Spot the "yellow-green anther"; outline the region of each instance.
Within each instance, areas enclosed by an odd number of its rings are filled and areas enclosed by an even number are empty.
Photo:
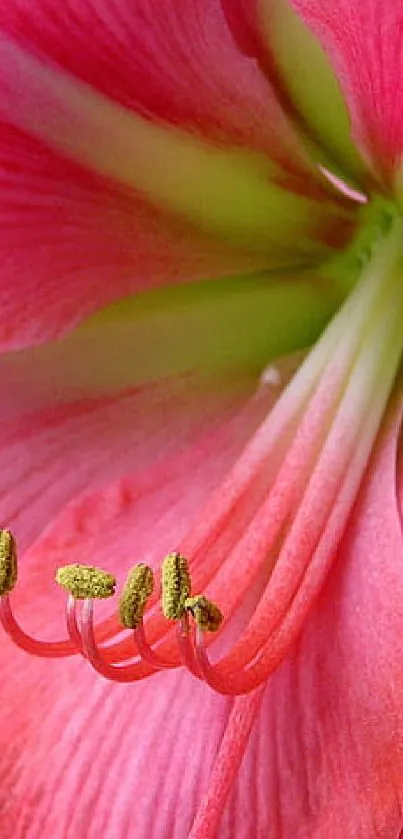
[[[136,629],[142,620],[147,601],[153,590],[154,584],[154,578],[152,569],[147,565],[140,563],[132,568],[128,576],[120,596],[118,610],[120,620],[123,626],[132,629]]]
[[[185,609],[185,602],[191,593],[191,584],[187,559],[178,552],[172,552],[165,557],[162,567],[162,610],[165,617],[172,620],[177,620],[183,616]]]
[[[10,531],[4,529],[0,529],[0,596],[4,595],[12,591],[17,581],[17,557],[16,546],[14,538]]]
[[[116,579],[113,575],[101,569],[95,567],[77,564],[71,564],[58,569],[55,576],[56,582],[69,592],[76,599],[84,599],[88,598],[99,599],[109,598],[115,593]]]
[[[204,631],[214,632],[218,630],[223,620],[223,616],[218,606],[203,595],[197,595],[192,597],[187,598],[185,602],[185,609],[191,612],[198,627]]]

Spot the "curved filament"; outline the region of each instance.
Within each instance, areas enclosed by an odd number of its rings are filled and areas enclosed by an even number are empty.
[[[71,638],[58,641],[47,642],[38,640],[25,633],[18,623],[12,611],[8,595],[4,595],[0,601],[0,620],[5,630],[9,635],[17,646],[32,655],[45,658],[58,658],[70,656],[76,654],[78,650]]]
[[[95,638],[93,620],[93,601],[88,599],[84,601],[82,613],[81,630],[82,645],[85,656],[96,671],[105,678],[113,681],[125,683],[139,680],[155,673],[159,672],[159,669],[147,663],[140,662],[124,666],[115,666],[108,663],[101,655],[101,651],[96,642]],[[136,651],[134,647],[134,655]]]

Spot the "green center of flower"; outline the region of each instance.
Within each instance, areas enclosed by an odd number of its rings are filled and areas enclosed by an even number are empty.
[[[375,255],[377,249],[388,236],[394,224],[398,220],[400,213],[396,205],[392,202],[383,198],[375,197],[360,209],[356,232],[350,243],[327,263],[325,273],[345,294],[349,293],[360,279],[366,267]]]

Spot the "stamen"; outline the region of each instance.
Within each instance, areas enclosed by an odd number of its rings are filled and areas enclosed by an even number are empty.
[[[57,658],[70,656],[77,653],[76,645],[72,643],[70,639],[49,642],[37,640],[29,635],[20,627],[15,618],[12,611],[8,595],[1,596],[0,605],[0,620],[4,629],[12,639],[15,644],[26,652],[32,655],[45,658]]]
[[[176,621],[182,617],[185,611],[185,600],[191,596],[191,584],[187,559],[178,552],[174,552],[167,555],[163,562],[162,569],[162,609],[164,616],[168,619]]]
[[[224,677],[218,673],[216,665],[211,664],[206,648],[202,630],[198,627],[196,633],[196,639],[195,654],[201,676],[204,680],[214,691],[223,695],[234,696],[250,692],[248,691],[243,691],[241,686],[235,683],[237,681],[229,676]],[[245,674],[245,671],[242,670],[237,673],[239,682]]]
[[[182,664],[198,679],[202,678],[201,673],[196,656],[194,646],[194,627],[189,627],[189,619],[187,614],[185,614],[178,623],[177,630],[177,643]]]
[[[160,669],[171,669],[177,666],[177,664],[171,660],[165,659],[153,650],[153,649],[149,644],[146,637],[142,620],[140,624],[134,631],[134,638],[141,658],[155,668]]]
[[[77,602],[71,593],[67,599],[66,614],[66,623],[68,632],[70,639],[77,649],[84,656],[84,652],[82,642],[77,620]]]
[[[120,620],[123,626],[127,628],[136,629],[141,624],[147,601],[153,590],[154,586],[154,578],[152,569],[147,565],[140,563],[132,568],[128,576],[120,596],[118,610]]]
[[[240,767],[247,745],[252,728],[258,714],[264,694],[264,687],[248,696],[236,698],[231,710],[227,725],[216,756],[210,781],[206,794],[199,804],[194,822],[187,839],[205,839],[216,835],[220,819],[227,799]]]
[[[175,666],[175,663],[162,657],[152,649],[147,640],[142,619],[148,599],[153,592],[154,584],[154,577],[152,569],[147,565],[140,563],[131,569],[120,597],[118,612],[122,625],[130,629],[134,629],[134,639],[141,657],[155,668],[162,669],[169,669]]]
[[[115,592],[116,578],[111,574],[95,567],[76,564],[72,564],[59,568],[56,573],[55,581],[70,593],[76,599],[103,599],[111,597]]]
[[[17,550],[15,540],[11,532],[5,529],[0,529],[0,622],[5,630],[17,646],[32,655],[40,657],[51,658],[70,656],[77,652],[76,646],[69,639],[49,642],[37,640],[24,632],[14,616],[10,602],[9,594],[13,589],[17,581]]]
[[[17,581],[17,556],[15,540],[10,531],[1,529],[0,532],[0,596],[7,594],[12,591]]]
[[[219,628],[223,620],[223,616],[218,606],[203,595],[198,595],[188,598],[185,602],[185,608],[190,611],[199,629],[205,631],[216,632]]]
[[[82,643],[85,656],[96,671],[105,678],[114,681],[124,683],[133,682],[146,677],[159,671],[153,667],[146,663],[135,664],[123,666],[114,666],[105,661],[97,644],[95,638],[93,622],[93,599],[85,599],[82,612],[81,635]]]

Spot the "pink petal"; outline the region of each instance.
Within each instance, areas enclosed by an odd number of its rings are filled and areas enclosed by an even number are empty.
[[[259,64],[300,134],[309,140],[310,155],[322,163],[321,171],[328,169],[334,174],[333,183],[337,186],[337,177],[351,181],[351,189],[344,190],[352,199],[359,185],[365,183],[369,189],[368,177],[364,175],[364,166],[351,140],[347,109],[337,85],[331,65],[318,43],[291,8],[288,0],[222,0],[230,28],[241,50],[257,59]]]
[[[111,486],[107,493],[116,494],[116,512],[119,516],[119,504],[126,511],[126,489],[135,504],[135,482],[139,476],[140,486],[158,487],[158,467],[168,461],[170,465],[178,454],[178,469],[186,470],[180,458],[197,440],[225,425],[225,420],[238,411],[253,386],[250,377],[226,386],[222,380],[213,387],[188,375],[180,379],[124,391],[117,394],[46,407],[2,422],[0,450],[3,459],[1,507],[1,521],[8,521],[15,527],[24,546],[30,543],[68,502],[84,491],[91,494],[105,485]],[[259,420],[264,402],[271,399],[275,388],[269,386],[262,389],[252,404],[252,421],[255,411]],[[224,448],[223,455],[233,461],[232,446],[239,450],[239,444],[234,437]],[[240,431],[242,441],[250,426],[246,417]],[[133,490],[129,490],[126,482],[120,483],[122,475],[134,480]],[[219,461],[213,459],[212,468],[220,470]],[[69,451],[69,468],[66,470],[66,451]]]
[[[266,57],[266,51],[259,31],[258,20],[258,0],[221,0],[221,4],[228,24],[233,36],[241,51],[253,58],[258,58],[264,66]]]
[[[384,0],[291,0],[292,5],[320,40],[331,59],[349,107],[354,138],[367,162],[378,176],[389,181],[400,162],[403,149],[403,121],[400,108],[395,105],[403,97],[403,65],[401,45],[403,20],[401,3]]]
[[[247,839],[251,836],[268,836],[272,839],[292,839],[305,836],[338,839],[346,837],[398,837],[402,828],[403,716],[403,668],[401,650],[403,623],[403,549],[401,523],[396,497],[396,452],[403,409],[401,384],[398,404],[394,404],[381,434],[353,515],[338,552],[338,561],[292,655],[272,678],[267,687],[258,724],[253,734],[239,775],[221,824],[220,839]]]
[[[266,258],[236,252],[190,229],[186,224],[168,219],[137,195],[129,194],[53,153],[39,142],[2,125],[0,145],[0,178],[2,193],[0,209],[0,250],[2,257],[0,347],[17,347],[58,336],[94,310],[130,293],[154,285],[220,276],[263,267]]]
[[[0,295],[3,316],[0,331],[0,346],[17,346],[58,335],[88,313],[114,299],[153,284],[282,266],[324,257],[352,232],[350,213],[333,203],[323,191],[308,197],[292,195],[267,180],[271,164],[266,158],[204,145],[184,132],[172,132],[138,117],[17,46],[0,32],[0,50],[4,61],[0,110],[3,121],[0,143],[0,180],[2,191],[0,249],[4,274]],[[37,257],[32,271],[32,251]],[[18,109],[14,104],[18,90]]]
[[[52,61],[114,100],[139,113],[154,117],[224,143],[237,144],[265,152],[291,170],[302,163],[303,155],[296,136],[269,86],[257,67],[236,49],[225,21],[219,0],[160,0],[157,15],[152,0],[117,0],[113,3],[101,0],[95,4],[68,0],[61,11],[57,0],[50,0],[45,4],[37,0],[14,0],[0,10],[0,28],[32,53]]]
[[[331,287],[319,278],[300,278],[296,280],[289,276],[274,280],[264,274],[254,278],[229,278],[224,281],[190,284],[172,289],[161,289],[130,298],[110,307],[58,341],[5,354],[0,357],[0,376],[7,384],[2,397],[1,421],[27,413],[82,399],[116,396],[120,391],[148,384],[175,375],[183,377],[183,389],[194,374],[222,382],[225,376],[236,390],[239,380],[254,373],[257,377],[270,359],[277,359],[313,342],[338,303]],[[276,367],[265,374],[267,384],[278,384],[277,361]]]
[[[5,686],[2,692],[3,718],[0,733],[2,748],[0,772],[3,793],[0,820],[0,829],[5,837],[11,826],[15,839],[50,836],[54,839],[95,839],[109,834],[117,839],[125,839],[131,832],[141,839],[166,839],[167,835],[187,836],[201,790],[206,788],[215,753],[224,729],[230,703],[198,686],[187,674],[159,677],[141,687],[117,689],[82,667],[82,662],[71,662],[66,668],[26,662],[3,644],[2,669]]]

